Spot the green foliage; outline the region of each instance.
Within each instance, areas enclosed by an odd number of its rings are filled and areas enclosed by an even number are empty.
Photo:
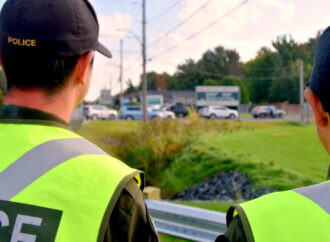
[[[188,240],[180,238],[175,237],[168,235],[162,234],[158,234],[161,242],[191,242],[191,240]]]
[[[170,119],[162,120],[157,119],[149,121],[145,123],[134,122],[124,122],[128,128],[125,133],[110,131],[116,129],[115,126],[107,126],[105,121],[92,122],[83,127],[78,133],[99,145],[111,154],[136,168],[143,170],[146,174],[149,183],[154,184],[159,184],[159,179],[163,173],[172,163],[180,152],[197,138],[200,133],[207,132],[211,132],[224,133],[242,129],[245,126],[238,122],[221,122],[201,119],[197,119],[193,111],[189,120],[185,122]],[[134,130],[130,128],[129,123],[133,123],[136,125]]]
[[[223,135],[212,133],[206,133],[193,143],[186,147],[175,159],[170,168],[165,171],[160,185],[166,189],[164,196],[172,196],[194,185],[210,179],[221,172],[236,170],[248,174],[257,186],[262,186],[271,187],[282,190],[308,185],[322,181],[325,177],[328,164],[328,158],[320,145],[314,132],[313,128],[296,126],[287,123],[284,128],[277,129],[255,130],[243,130]]]
[[[117,122],[99,121],[91,122],[82,128],[79,133],[97,144],[114,156],[119,158],[132,166],[145,171],[148,183],[162,188],[163,198],[173,197],[183,190],[212,178],[219,173],[236,170],[248,174],[250,178],[258,186],[272,187],[283,190],[315,183],[322,181],[325,177],[328,164],[328,158],[319,141],[313,127],[296,125],[296,123],[282,122],[257,122],[243,124],[239,122],[223,122],[207,120],[191,119],[185,122],[173,120],[154,120],[148,123],[116,121]]]
[[[188,59],[182,64],[178,65],[176,73],[173,76],[166,73],[159,74],[155,72],[151,72],[147,73],[148,85],[148,90],[194,90],[196,85],[202,85],[206,79],[221,79],[226,76],[230,75],[237,76],[241,76],[243,72],[239,54],[234,50],[225,49],[224,47],[218,46],[213,50],[209,50],[204,53],[201,59],[195,62],[194,60]]]
[[[320,34],[320,33],[314,38],[309,39],[308,43],[298,44],[289,36],[280,36],[272,43],[275,50],[274,52],[266,48],[261,48],[256,58],[246,63],[244,67],[246,80],[248,81],[251,101],[255,103],[276,102],[280,102],[299,103],[299,89],[298,68],[298,64],[300,60],[304,61],[304,76],[308,78],[312,70],[313,57]]]
[[[298,64],[300,60],[304,61],[304,75],[306,80],[310,75],[312,70],[313,58],[316,47],[321,34],[320,31],[314,38],[310,38],[306,43],[298,43],[290,36],[285,35],[277,37],[272,43],[273,49],[262,47],[255,58],[245,63],[241,63],[239,54],[234,50],[226,49],[220,45],[214,49],[206,51],[199,60],[195,61],[191,59],[187,59],[184,63],[178,65],[177,70],[173,76],[166,73],[160,74],[153,72],[147,74],[149,90],[194,90],[197,85],[221,85],[221,81],[229,76],[236,76],[240,81],[240,85],[242,92],[242,103],[247,103],[251,101],[254,103],[277,103],[281,102],[298,103],[299,97]]]
[[[190,59],[186,61],[186,63],[178,66],[177,74],[175,74],[177,87],[176,85],[175,87],[182,90],[187,89],[194,90],[195,86],[203,84],[207,79],[211,79],[218,80],[224,77],[229,75],[240,76],[242,73],[242,69],[240,61],[240,57],[238,53],[234,50],[230,50],[226,49],[221,46],[217,46],[214,50],[209,50],[205,52],[200,60],[196,62]]]
[[[175,77],[165,72],[161,74],[155,73],[157,72],[152,71],[152,72],[147,73],[148,86],[148,90],[155,91],[168,90],[172,90],[170,89],[176,90],[175,85]],[[138,88],[140,90],[142,90],[142,82],[140,82],[140,84]]]
[[[131,79],[128,79],[126,83],[128,87],[126,89],[124,92],[124,94],[130,94],[135,92],[138,91],[138,88],[134,86]]]
[[[245,75],[247,80],[249,84],[250,96],[252,102],[257,103],[267,102],[268,100],[269,90],[272,85],[272,77],[278,75],[277,70],[279,70],[282,64],[279,55],[266,48],[262,48],[259,52],[257,57],[254,60],[247,62],[244,68],[245,70]]]
[[[208,79],[204,80],[204,81],[202,85],[205,86],[215,86],[219,85],[220,81],[221,80]]]

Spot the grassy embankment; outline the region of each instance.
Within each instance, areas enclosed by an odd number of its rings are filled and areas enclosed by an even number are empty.
[[[149,183],[162,188],[164,197],[172,196],[193,185],[205,181],[222,172],[233,170],[237,170],[248,174],[257,185],[276,188],[282,190],[315,183],[323,180],[329,163],[327,156],[319,142],[314,128],[310,126],[301,126],[294,123],[284,122],[251,122],[247,123],[202,121],[185,122],[169,121],[152,123],[145,126],[138,122],[126,122],[118,121],[112,122],[102,121],[92,122],[84,126],[78,133],[96,143],[116,157],[120,158],[129,164],[145,171],[147,175]]]
[[[324,180],[328,164],[328,158],[317,137],[314,127],[310,126],[301,126],[294,123],[284,122],[262,122],[234,123],[195,120],[184,122],[171,121],[150,123],[146,126],[138,122],[125,122],[117,121],[113,122],[101,121],[91,122],[80,129],[79,133],[94,142],[113,155],[138,168],[145,170],[149,178],[148,181],[153,185],[161,187],[163,191],[163,196],[168,197],[174,195],[191,186],[207,180],[224,171],[237,170],[248,174],[257,186],[275,187],[280,190],[293,188],[318,182]],[[211,202],[195,202],[175,201],[181,204],[189,205],[224,212],[228,209],[229,203]],[[167,236],[161,235],[162,241],[186,241]]]

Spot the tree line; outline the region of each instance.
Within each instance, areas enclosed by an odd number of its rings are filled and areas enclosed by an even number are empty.
[[[172,75],[165,73],[156,73],[154,71],[147,73],[148,86],[148,90],[194,90],[196,85],[238,85],[241,89],[241,99],[242,103],[277,103],[282,102],[299,103],[299,72],[298,65],[301,60],[304,64],[304,75],[305,79],[309,78],[312,68],[314,54],[321,32],[318,32],[316,36],[303,43],[297,43],[291,36],[287,35],[277,37],[272,43],[272,49],[263,46],[257,53],[255,58],[245,63],[240,60],[240,55],[236,50],[228,49],[222,46],[206,51],[199,60],[188,59],[182,64],[178,64],[176,72]],[[125,92],[127,94],[143,89],[141,82],[136,88],[129,79],[128,82],[128,87]]]

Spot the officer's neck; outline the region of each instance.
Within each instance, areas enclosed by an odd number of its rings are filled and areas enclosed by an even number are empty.
[[[12,88],[6,95],[5,98],[4,103],[10,105],[15,105],[42,110],[43,111],[51,113],[63,120],[69,123],[72,111],[76,105],[75,94],[69,89],[63,89],[51,95],[38,88],[26,90],[16,88]]]

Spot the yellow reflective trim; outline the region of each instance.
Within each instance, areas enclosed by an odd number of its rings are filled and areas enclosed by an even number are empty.
[[[135,178],[137,182],[137,186],[140,188],[142,184],[142,182],[141,178],[140,173],[138,174],[133,178]]]

